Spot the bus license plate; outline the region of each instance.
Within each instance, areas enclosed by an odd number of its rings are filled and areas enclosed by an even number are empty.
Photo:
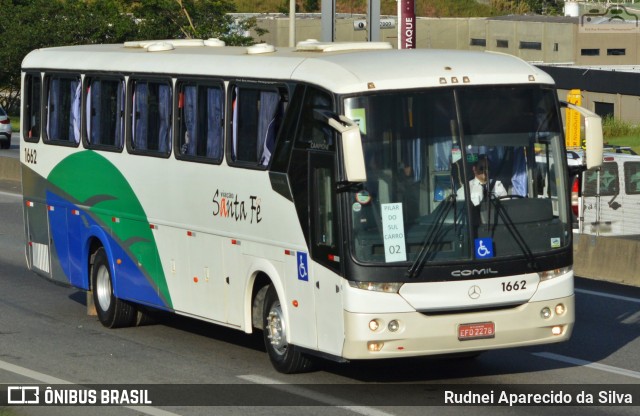
[[[482,323],[477,323],[463,324],[459,325],[458,330],[458,339],[461,341],[477,339],[495,338],[495,326],[494,322],[484,322]]]

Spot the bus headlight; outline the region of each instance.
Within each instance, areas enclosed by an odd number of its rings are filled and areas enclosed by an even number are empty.
[[[550,308],[546,307],[545,307],[541,310],[540,314],[543,319],[548,319],[552,316]]]
[[[572,266],[568,266],[566,267],[540,272],[538,274],[541,282],[542,281],[549,280],[560,276],[570,272],[572,270]]]
[[[403,284],[404,283],[387,283],[369,282],[365,282],[349,281],[349,285],[354,288],[371,291],[389,293],[398,293]]]
[[[399,322],[397,320],[393,320],[391,321],[390,321],[387,327],[390,332],[395,332],[399,330],[400,326]]]

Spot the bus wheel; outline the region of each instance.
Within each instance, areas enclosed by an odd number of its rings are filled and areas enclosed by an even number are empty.
[[[288,344],[286,339],[287,335],[287,327],[282,308],[275,289],[272,284],[268,289],[265,297],[263,313],[263,326],[264,342],[272,364],[277,371],[288,374],[309,371],[312,366],[311,360],[300,352],[296,346]]]
[[[98,317],[100,321],[104,326],[109,328],[126,327],[134,324],[137,316],[135,307],[128,303],[115,297],[113,293],[112,278],[107,255],[105,251],[102,247],[97,250],[95,255],[91,275],[94,300]]]

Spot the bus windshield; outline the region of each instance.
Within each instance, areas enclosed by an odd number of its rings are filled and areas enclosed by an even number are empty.
[[[566,178],[560,118],[554,90],[543,86],[487,86],[403,91],[344,98],[345,115],[359,124],[367,170],[367,180],[360,189],[354,189],[349,196],[350,236],[352,256],[360,263],[422,265],[443,262],[465,262],[520,257],[531,259],[536,255],[566,247],[570,242],[571,224],[566,199]]]

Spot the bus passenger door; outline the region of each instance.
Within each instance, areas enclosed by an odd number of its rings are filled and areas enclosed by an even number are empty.
[[[309,196],[310,204],[310,231],[311,253],[314,263],[311,276],[313,278],[316,315],[318,347],[321,351],[336,355],[342,354],[344,335],[344,320],[340,271],[339,233],[335,186],[335,154],[331,152],[310,152]]]

